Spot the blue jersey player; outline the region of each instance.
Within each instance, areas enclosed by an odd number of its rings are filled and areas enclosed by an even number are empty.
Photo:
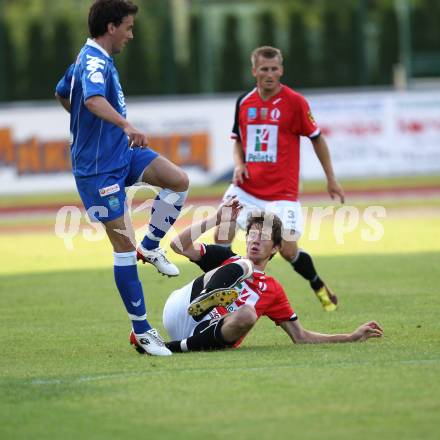
[[[114,250],[114,273],[116,284],[131,321],[136,340],[150,355],[171,355],[157,331],[151,327],[146,318],[146,309],[142,288],[137,271],[137,260],[152,263],[162,275],[175,276],[179,274],[178,268],[168,260],[158,244],[178,217],[187,194],[188,178],[184,171],[149,148],[146,135],[127,122],[124,96],[112,55],[120,52],[133,37],[133,24],[138,7],[129,1],[119,0],[96,0],[90,8],[88,20],[90,36],[73,65],[69,67],[56,89],[56,96],[60,103],[71,115],[70,129],[72,138],[71,153],[72,168],[79,194],[90,218],[103,223]],[[125,188],[138,182],[143,182],[162,188],[153,203],[151,218],[146,235],[137,249],[132,225],[126,207]]]

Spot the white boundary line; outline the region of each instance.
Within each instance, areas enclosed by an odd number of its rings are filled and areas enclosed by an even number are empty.
[[[89,382],[118,379],[125,379],[135,377],[164,375],[167,374],[184,374],[203,373],[207,370],[199,368],[200,369],[187,368],[189,369],[169,369],[150,371],[131,372],[102,375],[81,376],[77,378],[69,379],[32,379],[30,382],[31,385],[76,385]],[[379,362],[362,361],[356,362],[339,362],[327,363],[321,366],[306,364],[254,367],[247,368],[241,367],[234,368],[228,367],[228,371],[240,371],[253,372],[290,369],[305,368],[324,368],[337,366],[338,367],[365,366],[385,366],[389,364],[416,365],[425,365],[440,364],[440,359],[416,359],[414,360],[399,360],[383,362],[383,365]],[[210,368],[210,372],[221,371],[223,368],[214,369]]]

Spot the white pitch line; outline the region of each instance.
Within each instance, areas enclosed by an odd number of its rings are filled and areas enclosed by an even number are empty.
[[[104,375],[81,376],[73,379],[34,379],[30,381],[31,385],[74,385],[89,382],[118,379],[124,379],[132,377],[151,376],[170,374],[202,373],[207,371],[204,369],[169,369],[149,371],[119,373]],[[336,367],[364,366],[373,365],[378,366],[378,362],[339,362],[329,363],[319,366],[313,366],[309,364],[298,364],[274,366],[252,367],[247,368],[241,367],[228,367],[228,371],[235,371],[239,372],[243,371],[252,372],[287,369]],[[428,365],[440,363],[440,359],[418,359],[413,360],[387,361],[387,364],[420,365]],[[212,369],[211,367],[210,371],[221,371],[224,369]]]

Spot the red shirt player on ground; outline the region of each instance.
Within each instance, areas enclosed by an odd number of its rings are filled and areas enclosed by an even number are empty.
[[[187,227],[174,238],[171,245],[174,251],[185,256],[198,265],[204,273],[180,289],[173,292],[166,302],[163,314],[163,323],[172,341],[166,344],[172,352],[183,352],[237,347],[256,323],[260,316],[267,316],[283,329],[295,343],[303,343],[355,342],[382,336],[382,328],[374,321],[366,323],[351,333],[330,335],[313,332],[302,327],[281,285],[275,279],[264,274],[268,262],[277,252],[281,243],[282,225],[280,219],[272,214],[261,212],[258,216],[250,217],[246,230],[246,253],[245,258],[237,256],[229,249],[216,245],[207,246],[197,241],[200,236],[209,229],[223,222],[235,222],[241,207],[235,198],[220,207],[215,215]]]

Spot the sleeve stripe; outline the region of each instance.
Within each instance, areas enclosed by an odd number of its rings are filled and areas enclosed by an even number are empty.
[[[316,138],[320,136],[321,132],[319,128],[317,128],[313,133],[308,136],[311,139]]]
[[[243,96],[242,94],[242,98],[239,101],[239,105],[241,106],[247,98],[251,96],[256,90],[257,89],[256,87],[253,89],[248,93]]]

